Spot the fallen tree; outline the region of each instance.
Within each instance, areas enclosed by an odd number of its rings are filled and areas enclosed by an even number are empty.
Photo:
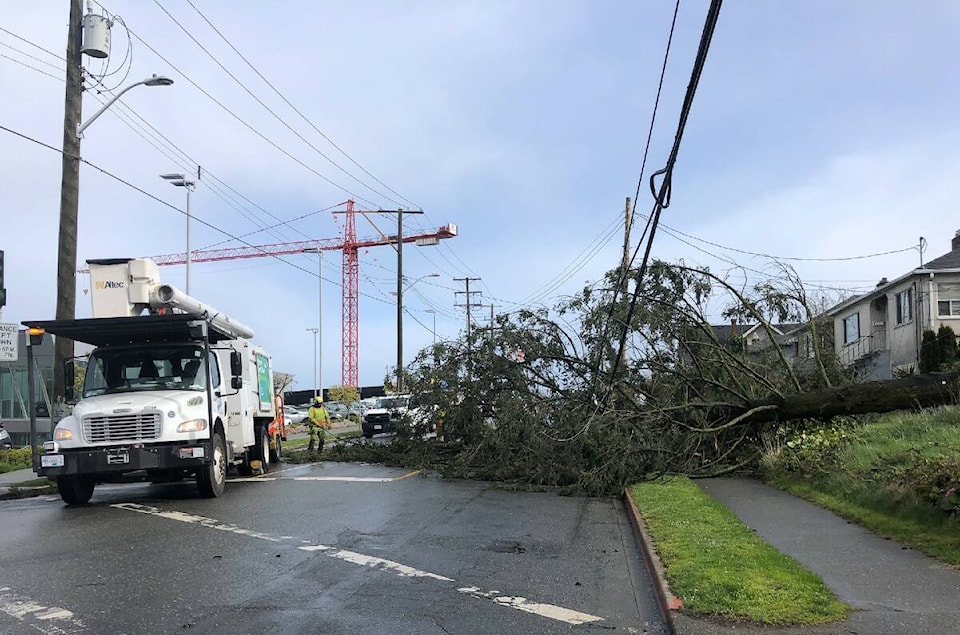
[[[573,491],[601,494],[615,492],[625,483],[666,473],[708,477],[755,465],[769,434],[789,434],[810,425],[810,420],[954,403],[960,391],[960,373],[915,376],[900,380],[860,384],[834,357],[833,326],[823,311],[838,299],[808,294],[793,270],[778,264],[770,268],[770,277],[749,288],[733,276],[654,260],[641,280],[637,272],[616,270],[553,309],[522,310],[498,317],[492,327],[424,350],[406,370],[418,416],[400,429],[394,443],[365,458],[436,469],[454,476],[566,487]],[[724,318],[740,329],[710,326],[719,306]],[[642,301],[632,302],[621,290],[632,286]],[[788,323],[800,339],[789,341],[782,337]],[[439,440],[423,440],[435,425]],[[788,356],[785,346],[798,346]]]
[[[899,410],[924,408],[956,404],[960,395],[960,370],[951,372],[909,376],[901,379],[877,381],[853,384],[810,392],[771,396],[743,406],[729,404],[713,406],[706,417],[722,425],[728,425],[733,421],[745,424],[806,419],[829,419],[833,417],[889,412]]]

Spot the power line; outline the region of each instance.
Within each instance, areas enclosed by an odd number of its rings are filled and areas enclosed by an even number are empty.
[[[262,107],[286,128],[309,147],[339,170],[362,186],[382,197],[400,206],[400,202],[381,192],[361,180],[341,166],[318,148],[291,126],[264,102],[228,69],[180,22],[157,0],[153,0],[155,4],[223,71],[239,86]]]
[[[70,155],[73,158],[97,170],[106,176],[166,207],[186,216],[187,212],[171,204],[102,167],[84,158]],[[246,246],[261,252],[264,256],[268,256],[309,275],[317,277],[318,273],[304,268],[277,255],[271,254],[217,226],[192,214],[191,219]],[[2,125],[0,125],[0,129],[16,136],[62,155],[65,154],[62,150],[25,134]],[[369,294],[360,293],[369,298],[386,304],[390,303]],[[340,286],[339,282],[323,278],[336,286]]]
[[[186,152],[181,149],[129,106],[120,101],[116,101],[111,113],[164,156],[178,165],[192,171],[197,164]],[[204,185],[211,189],[215,195],[250,221],[259,225],[265,231],[271,228],[266,224],[248,216],[244,210],[224,196],[222,191],[207,181],[203,181]],[[50,74],[12,58],[7,58],[15,62],[35,71],[63,82],[64,78]],[[157,145],[159,143],[165,143],[171,151],[177,153],[186,159],[189,165],[185,164],[182,158],[171,155],[168,150]],[[148,132],[144,127],[130,119],[130,115],[134,116],[154,132]],[[102,104],[106,104],[106,100],[99,97],[101,90],[91,95]],[[210,177],[228,187],[228,185],[217,179],[215,175],[208,173]],[[104,88],[102,92],[106,92],[113,95],[112,90]],[[280,240],[284,238],[276,234]]]
[[[58,80],[63,81],[61,77],[56,76],[44,70],[38,68],[19,60],[1,53],[0,54],[0,58],[4,58],[29,69],[47,76]]]
[[[633,208],[635,209],[639,196],[649,152],[651,145],[652,136],[655,125],[667,67],[680,4],[680,0],[676,0],[663,60],[653,108],[644,149],[636,192],[634,199]],[[641,236],[641,243],[643,239]]]
[[[622,219],[618,216],[616,220],[611,223],[596,236],[579,252],[577,256],[556,275],[538,289],[518,302],[496,299],[518,307],[527,306],[535,304],[568,280],[590,262],[596,255],[612,238],[622,223]]]
[[[63,66],[59,66],[55,64],[33,55],[4,42],[0,41],[0,45],[16,52],[23,56],[60,71],[64,71]]]
[[[136,38],[162,60],[183,76],[187,81],[195,86],[202,93],[240,122],[284,154],[305,168],[357,199],[373,205],[371,201],[356,195],[328,179],[324,176],[308,166],[272,141],[253,129],[248,124],[227,108],[198,85],[135,33],[124,23],[128,35]],[[398,193],[364,168],[313,124],[264,77],[194,5],[190,4],[201,16],[254,71],[276,92],[327,141],[360,169],[387,189],[412,205],[419,207],[409,199]],[[471,269],[448,244],[441,243],[439,254],[456,272],[476,273]],[[276,220],[281,220],[268,211],[241,194],[212,174],[204,170],[206,175],[220,182],[220,184],[247,202]],[[195,165],[198,164],[184,152],[178,148],[153,126],[133,110],[129,109],[133,114],[191,162]],[[1,30],[63,61],[64,58],[20,36],[0,27]],[[453,263],[446,256],[442,249],[448,249],[452,256],[463,265],[463,269]],[[424,253],[424,257],[436,267],[442,271],[446,271],[444,267],[439,266],[430,256]],[[111,14],[103,5],[97,2],[100,7],[113,18],[120,18]],[[434,220],[425,214],[424,218],[435,224]],[[33,70],[41,71],[30,66],[24,65]],[[200,180],[206,185],[210,186],[209,182]],[[420,224],[419,219],[415,219],[416,224]],[[481,283],[488,289],[487,284]]]
[[[61,61],[66,62],[66,59],[62,56],[47,49],[17,34],[2,27],[0,27],[0,31],[8,34],[9,35],[54,57]]]
[[[117,100],[111,113],[167,158],[183,168],[191,172],[199,168],[197,162],[145,119],[129,106]],[[281,224],[272,226],[256,218],[256,213],[249,214],[235,200],[231,200],[224,190],[216,184],[219,183],[235,192],[235,190],[208,171],[204,170],[204,174],[213,179],[216,183],[211,183],[209,179],[199,181],[225,203],[251,222],[260,227],[259,231],[268,231],[282,241],[286,239],[276,232],[275,228],[285,224],[275,215],[263,210]],[[172,156],[166,151],[155,144],[147,135],[151,137],[158,143],[164,143],[174,152],[184,158]],[[120,113],[124,113],[128,117],[132,115],[154,132],[149,132],[142,126],[134,121],[123,118]],[[101,102],[106,102],[94,93],[94,98]],[[112,94],[111,90],[104,91]]]
[[[249,67],[292,109],[324,139],[359,169],[379,184],[412,206],[419,208],[420,206],[402,195],[378,178],[359,163],[322,131],[261,73],[206,16],[196,6],[191,0],[186,1],[200,16]],[[397,200],[392,202],[400,204]]]
[[[750,251],[722,245],[681,231],[662,223],[662,227],[666,230],[714,247],[746,255],[768,258],[773,260],[809,262],[833,262],[852,261],[872,258],[901,253],[917,249],[916,245],[900,249],[861,255],[841,257],[802,257],[778,256]]]
[[[377,206],[373,202],[353,192],[324,175],[289,152],[251,125],[203,88],[149,44],[134,31],[128,28],[131,35],[184,78],[189,83],[245,127],[273,147],[305,169],[309,171],[329,184],[346,193],[356,200],[362,201],[372,206]],[[97,2],[98,6],[107,11],[103,5]]]
[[[605,407],[614,387],[617,368],[625,350],[628,334],[627,325],[631,324],[643,289],[642,283],[646,270],[662,211],[669,206],[672,186],[673,169],[676,163],[685,129],[722,6],[722,0],[712,0],[706,16],[694,64],[684,98],[672,146],[665,167],[650,176],[650,187],[655,199],[652,211],[648,219],[649,234],[640,267],[637,273],[635,288],[631,296],[628,312],[623,322],[624,326],[620,334],[613,370],[610,374],[610,381],[602,399],[602,406]],[[614,288],[609,315],[604,325],[604,333],[602,339],[606,339],[606,331],[612,320],[616,297],[624,285],[620,283]],[[634,263],[642,242],[641,238],[631,259],[630,266]],[[595,370],[599,376],[601,360],[598,353]],[[657,176],[663,176],[659,188],[655,188],[655,180]]]

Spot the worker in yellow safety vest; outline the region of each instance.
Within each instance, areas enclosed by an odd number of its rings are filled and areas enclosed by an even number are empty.
[[[308,449],[308,453],[313,453],[316,444],[318,453],[323,451],[325,434],[325,430],[330,427],[330,420],[329,415],[323,406],[322,397],[317,396],[308,411],[310,434]]]

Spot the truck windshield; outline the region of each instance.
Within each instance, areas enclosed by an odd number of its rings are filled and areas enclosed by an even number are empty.
[[[163,345],[159,346],[141,346],[134,348],[100,349],[92,354],[87,365],[83,388],[83,398],[114,393],[156,390],[206,390],[206,371],[203,361],[203,349],[195,345]]]
[[[376,407],[386,409],[403,408],[408,406],[408,397],[389,397],[379,399],[376,404]]]

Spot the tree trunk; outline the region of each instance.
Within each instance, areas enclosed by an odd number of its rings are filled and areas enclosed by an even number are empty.
[[[709,411],[709,419],[727,421],[743,415],[751,410],[756,410],[741,423],[759,423],[807,418],[826,419],[835,416],[886,412],[906,409],[930,407],[957,403],[960,392],[960,371],[912,376],[902,379],[861,383],[809,393],[792,394],[784,397],[769,397],[743,407],[729,406],[716,407]]]

